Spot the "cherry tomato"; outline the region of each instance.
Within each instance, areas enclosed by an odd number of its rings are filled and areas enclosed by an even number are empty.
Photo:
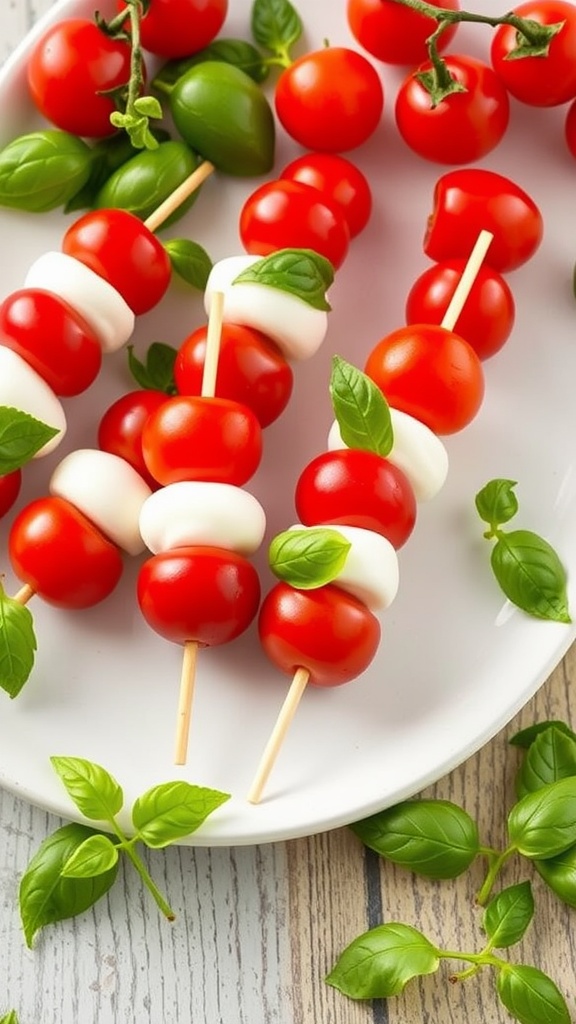
[[[228,8],[228,0],[152,0],[141,24],[140,32],[142,46],[151,53],[168,58],[186,57],[206,47],[216,37],[224,22]],[[120,1],[117,5],[119,11],[125,8],[126,4]]]
[[[352,33],[360,45],[376,58],[386,63],[417,66],[427,59],[426,39],[434,32],[435,25],[432,19],[391,0],[348,0],[347,5],[348,22]],[[438,50],[443,51],[456,33],[457,23],[445,28],[438,40]],[[431,0],[434,6],[443,10],[460,10],[459,0]]]
[[[404,474],[387,460],[370,451],[346,448],[325,452],[315,458],[305,467],[296,485],[295,504],[300,521],[307,526],[323,524],[356,526],[382,534],[397,548],[401,547],[411,534],[416,521],[416,505],[413,492]]]
[[[17,291],[9,295],[0,306],[0,344],[15,351],[46,381],[56,394],[64,396],[75,396],[88,388],[98,375],[102,360],[102,350],[97,337],[90,326],[74,308],[51,292],[30,288]]]
[[[486,229],[494,234],[487,256],[488,264],[502,273],[516,268],[532,257],[541,242],[543,231],[543,221],[540,211],[530,196],[513,181],[490,170],[477,168],[449,171],[438,179],[434,191],[432,214],[429,218],[424,243],[424,251],[432,259],[437,261],[454,257],[468,258],[481,230]]]
[[[9,473],[0,476],[0,518],[6,514],[14,504],[20,492],[22,475],[20,468]]]
[[[282,170],[280,179],[297,181],[315,188],[326,198],[340,209],[346,220],[351,238],[361,232],[368,222],[372,207],[372,196],[370,186],[364,174],[350,161],[338,154],[311,152],[295,159]]]
[[[493,67],[511,94],[520,101],[533,106],[547,107],[562,104],[576,97],[576,9],[572,3],[561,0],[531,0],[514,8],[512,13],[543,25],[564,23],[559,32],[551,38],[546,56],[527,56],[515,59],[509,56],[519,43],[515,27],[505,25],[499,26],[492,39],[491,56]]]
[[[9,536],[9,553],[14,572],[23,582],[27,583],[47,602],[65,608],[85,608],[99,603],[113,591],[122,574],[123,562],[118,548],[103,536],[97,528],[69,502],[55,496],[33,501],[18,514],[12,525]]]
[[[487,264],[483,264],[478,271],[455,326],[459,335],[469,343],[481,359],[486,359],[499,350],[511,334],[515,317],[515,303],[510,287],[501,275]],[[466,259],[451,259],[431,266],[414,282],[406,301],[406,324],[424,323],[440,325],[464,271]]]
[[[294,589],[285,583],[279,583],[267,595],[261,607],[258,624],[260,640],[265,653],[280,670],[292,676],[299,667],[306,668],[310,674],[310,683],[319,686],[336,686],[346,683],[359,676],[370,664],[378,649],[381,632],[378,620],[361,601],[333,585],[305,591]]]
[[[484,378],[480,360],[470,345],[458,335],[440,326],[417,324],[396,330],[379,342],[371,352],[366,363],[365,371],[376,383],[392,407],[412,415],[438,434],[450,434],[463,428],[474,418],[482,402],[484,391]]]
[[[178,396],[170,399],[153,412],[144,425],[142,437],[142,448],[145,462],[149,471],[158,482],[164,485],[183,480],[201,480],[228,483],[240,486],[246,482],[257,469],[262,453],[262,441],[260,425],[254,413],[244,405],[226,398],[190,396]]]
[[[576,158],[576,100],[569,107],[566,115],[565,124],[565,137],[566,143],[571,154]]]
[[[168,400],[168,395],[163,392],[152,390],[136,390],[121,397],[110,406],[101,419],[98,430],[98,444],[101,449],[124,459],[139,473],[152,489],[157,489],[159,485],[147,469],[142,452],[142,433],[144,425],[149,416]]]
[[[99,29],[94,21],[77,18],[57,21],[44,34],[33,49],[28,61],[28,81],[31,94],[38,109],[47,119],[58,127],[79,136],[102,137],[113,134],[116,130],[110,122],[110,115],[116,108],[113,98],[107,92],[127,84],[130,77],[130,45],[125,41],[112,39]]]
[[[328,259],[335,268],[339,268],[347,254],[350,236],[345,217],[339,208],[312,186],[289,180],[275,180],[263,184],[249,196],[241,210],[239,226],[241,240],[247,252],[264,256],[282,248],[306,248],[311,249]]]
[[[463,164],[478,160],[496,147],[505,133],[509,120],[509,101],[507,91],[492,68],[478,60],[467,56],[446,56],[444,60],[451,75],[464,87],[465,91],[452,93],[433,106],[431,96],[416,74],[410,74],[401,85],[396,98],[395,117],[398,129],[405,142],[419,155],[431,161],[450,164]],[[431,71],[432,65],[428,62],[419,67],[419,73]]]
[[[185,546],[174,550],[162,552],[147,560],[140,569],[137,586],[137,595],[140,608],[148,625],[167,640],[181,644],[191,641],[207,646],[225,643],[237,637],[248,627],[256,615],[260,599],[260,582],[254,566],[238,553],[210,546]]]
[[[278,418],[288,403],[293,388],[293,375],[290,367],[275,344],[264,334],[252,328],[233,324],[222,324],[216,384],[216,396],[232,399],[249,407],[257,417],[261,427],[265,427]],[[202,326],[189,335],[179,348],[174,367],[174,378],[178,392],[182,395],[199,395],[201,391],[206,348],[207,326]]]
[[[378,74],[370,62],[358,52],[345,47],[328,47],[302,56],[283,71],[277,83],[275,93],[275,107],[280,122],[291,137],[308,149],[330,152],[344,152],[355,148],[365,142],[373,133],[379,124],[384,104],[383,88]]]
[[[76,221],[65,233],[62,244],[62,251],[80,261],[109,283],[118,291],[135,314],[140,315],[150,310],[159,302],[167,290],[171,277],[171,263],[165,248],[139,218],[122,209],[98,209],[85,214]]]

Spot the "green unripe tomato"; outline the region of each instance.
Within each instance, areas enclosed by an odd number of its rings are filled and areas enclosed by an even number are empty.
[[[98,192],[95,203],[96,208],[122,208],[144,220],[193,172],[199,162],[197,157],[183,141],[171,140],[159,144],[156,149],[140,151],[116,170],[107,180]],[[195,201],[199,190],[195,190],[163,224],[167,226],[179,218]]]
[[[220,171],[235,176],[248,176],[265,174],[271,170],[274,161],[275,127],[273,112],[260,87],[245,73],[235,66],[218,61],[208,61],[191,68],[174,86],[170,95],[170,105],[174,123],[182,138]]]

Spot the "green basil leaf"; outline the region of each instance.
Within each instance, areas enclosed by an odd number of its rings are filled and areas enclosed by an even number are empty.
[[[467,869],[479,852],[479,838],[476,824],[463,809],[448,801],[434,800],[410,800],[396,805],[351,826],[353,831],[365,845],[374,850],[381,856],[418,874],[435,879],[455,878]]]
[[[18,1024],[18,1017],[15,1010],[11,1010],[0,1018],[0,1024]]]
[[[383,457],[389,454],[393,445],[393,433],[390,410],[386,399],[375,383],[364,373],[338,356],[333,356],[330,384],[331,399],[342,439],[348,447],[371,451]]]
[[[326,299],[326,292],[334,278],[334,270],[329,261],[312,250],[304,249],[282,249],[260,259],[240,273],[234,280],[232,284],[249,283],[256,283],[290,293],[314,308],[325,311],[332,309]]]
[[[325,981],[352,999],[368,999],[385,998],[399,994],[410,979],[435,972],[439,965],[438,951],[423,934],[410,926],[396,922],[381,925],[366,932],[358,937],[343,951],[334,967]]]
[[[22,467],[26,463],[52,438],[59,433],[58,429],[43,423],[27,413],[8,406],[0,406],[0,477]]]
[[[279,56],[288,56],[290,48],[301,36],[303,29],[301,20],[296,10],[288,0],[254,0],[252,7],[251,22],[251,32],[256,42]]]
[[[555,727],[551,726],[537,735],[528,749],[518,772],[516,780],[516,789],[519,797],[537,790],[550,783],[576,775],[576,739]]]
[[[553,727],[576,740],[576,734],[565,722],[558,720],[550,720],[533,724],[515,734],[509,739],[509,743],[515,746],[526,749],[529,748],[538,735],[547,729]]]
[[[12,698],[17,696],[28,679],[33,668],[36,648],[37,647],[32,615],[26,607],[6,594],[0,581],[0,687]]]
[[[171,239],[164,243],[164,247],[169,257],[173,271],[187,283],[200,291],[204,291],[213,265],[210,257],[204,248],[197,243],[187,239]]]
[[[117,875],[117,866],[93,879],[71,879],[62,877],[62,867],[80,845],[90,836],[96,834],[92,828],[78,824],[69,824],[60,828],[44,841],[30,862],[20,882],[19,893],[20,912],[26,943],[31,948],[35,936],[42,927],[84,912],[109,890]]]
[[[576,778],[570,777],[547,785],[535,792],[527,794],[512,808],[508,817],[508,830],[511,842],[518,852],[531,859],[554,857],[576,843]]]
[[[518,511],[518,501],[513,489],[517,486],[517,481],[497,478],[490,481],[477,493],[475,500],[477,510],[481,519],[494,527],[505,523],[512,519]]]
[[[483,917],[483,925],[492,948],[506,948],[520,941],[534,916],[534,902],[530,882],[526,881],[506,888],[496,895],[486,906]]]
[[[152,343],[147,351],[145,362],[140,361],[134,354],[133,346],[127,346],[129,371],[142,389],[162,391],[170,395],[177,393],[174,379],[174,365],[177,354],[176,350],[163,343]]]
[[[123,803],[123,792],[117,781],[101,766],[83,758],[54,756],[49,759],[63,783],[69,795],[84,816],[92,820],[110,821],[121,810]]]
[[[571,619],[568,608],[566,572],[557,554],[548,542],[531,531],[517,530],[502,535],[492,550],[491,561],[493,572],[504,593],[514,604],[534,617],[570,624]]]
[[[62,876],[69,878],[91,878],[105,873],[112,869],[117,864],[119,857],[118,846],[106,835],[96,834],[89,837],[77,847],[62,867]]]
[[[351,544],[337,529],[318,527],[309,529],[296,529],[284,531],[273,538],[269,548],[269,559],[270,567],[275,576],[298,589],[312,589],[323,586],[336,578],[344,566]]]
[[[203,49],[188,57],[179,60],[175,59],[166,62],[152,80],[151,87],[162,92],[170,92],[175,83],[187,73],[191,67],[206,61],[217,61],[233,65],[241,70],[259,84],[266,80],[269,74],[269,67],[263,59],[261,54],[252,43],[241,39],[227,38],[218,38]]]
[[[572,907],[576,908],[576,846],[572,846],[559,855],[545,860],[535,860],[534,864],[538,872],[548,886],[563,902]]]
[[[140,838],[148,847],[161,848],[196,831],[203,823],[209,815],[229,799],[229,794],[179,781],[175,781],[158,785],[149,790],[135,801],[132,810],[132,820]]]
[[[119,132],[107,138],[100,139],[91,146],[91,165],[89,177],[81,189],[70,198],[63,208],[65,213],[91,208],[95,203],[97,194],[111,175],[121,166],[135,155],[134,147],[126,132]],[[170,137],[168,131],[155,125],[152,132],[158,142],[167,141]]]
[[[554,982],[545,974],[532,966],[516,965],[507,965],[498,972],[496,984],[498,995],[502,1003],[514,1018],[522,1024],[571,1024],[571,1017],[564,999]]]
[[[45,212],[62,206],[78,192],[89,178],[92,159],[90,147],[79,138],[69,133],[55,129],[48,129],[27,134],[14,139],[0,153],[0,206],[10,207],[33,212]]]

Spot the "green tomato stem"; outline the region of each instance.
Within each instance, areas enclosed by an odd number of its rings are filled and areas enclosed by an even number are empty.
[[[484,906],[490,895],[498,875],[504,864],[516,851],[514,846],[510,846],[498,855],[494,856],[495,851],[491,851],[487,854],[489,862],[488,870],[484,881],[476,896],[476,901],[480,906]]]

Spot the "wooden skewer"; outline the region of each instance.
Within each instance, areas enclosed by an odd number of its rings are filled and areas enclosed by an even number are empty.
[[[27,604],[30,599],[35,595],[36,591],[28,584],[24,584],[13,596],[13,600],[23,605]]]
[[[209,161],[205,160],[162,202],[144,222],[145,226],[152,232],[158,229],[163,222],[204,182],[215,169],[214,165]]]
[[[475,279],[483,262],[493,238],[493,234],[485,230],[481,230],[463,271],[452,298],[441,322],[441,326],[452,331],[461,313]]]
[[[301,667],[296,670],[286,697],[264,751],[247,799],[251,803],[255,804],[260,801],[263,790],[276,759],[287,732],[309,680],[310,674],[307,669]]]
[[[201,388],[201,397],[213,397],[215,393],[218,363],[220,350],[224,305],[224,292],[217,291],[212,294],[210,306],[210,314],[208,322],[205,355]]]

